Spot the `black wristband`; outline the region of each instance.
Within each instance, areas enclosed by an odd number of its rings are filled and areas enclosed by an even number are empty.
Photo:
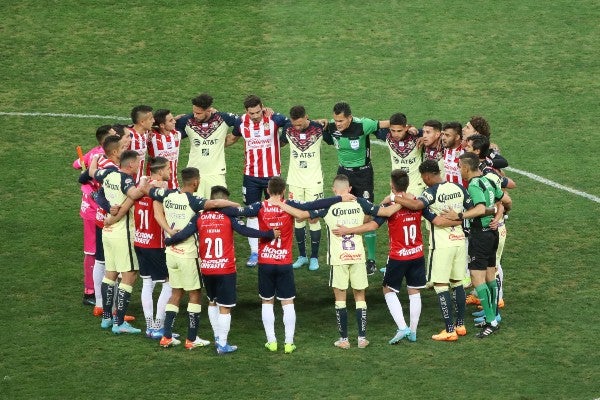
[[[457,214],[459,219],[459,220],[463,220],[463,213],[461,212]]]

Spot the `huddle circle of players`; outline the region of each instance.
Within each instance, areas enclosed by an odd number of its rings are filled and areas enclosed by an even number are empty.
[[[233,231],[248,237],[251,252],[246,266],[258,268],[258,284],[267,351],[278,351],[274,311],[275,298],[281,302],[285,337],[283,342],[285,354],[295,351],[294,270],[306,266],[312,271],[320,269],[318,258],[322,219],[328,228],[327,264],[331,266],[328,285],[333,289],[339,338],[333,344],[342,349],[350,348],[346,291],[352,287],[357,325],[357,348],[365,348],[369,343],[366,336],[368,275],[376,273],[376,229],[387,221],[389,228],[389,251],[382,284],[385,300],[397,330],[388,343],[415,342],[421,307],[420,289],[434,287],[446,328],[431,338],[438,341],[455,341],[466,334],[466,304],[477,304],[481,310],[473,313],[478,339],[497,333],[501,319],[499,309],[503,307],[501,257],[506,235],[505,220],[512,204],[506,190],[516,186],[501,170],[509,164],[490,141],[490,127],[483,117],[474,117],[465,125],[427,120],[420,129],[407,123],[406,115],[398,112],[385,121],[353,117],[349,104],[335,103],[332,119],[310,120],[303,106],[293,106],[287,117],[263,106],[261,99],[253,94],[244,99],[244,115],[216,111],[211,95],[202,94],[192,99],[192,114],[173,116],[169,110],[140,105],[131,110],[132,125],[100,126],[95,134],[99,145],[77,159],[72,166],[83,170],[79,178],[83,194],[80,214],[84,223],[84,304],[94,306],[93,315],[101,317],[101,328],[120,334],[142,333],[128,322],[136,319],[126,314],[137,275],[142,278],[141,302],[146,322],[146,336],[169,348],[183,343],[172,328],[185,291],[188,295],[188,330],[183,346],[188,349],[214,344],[218,355],[238,350],[228,341],[232,309],[236,303],[236,263]],[[371,135],[387,144],[391,155],[390,194],[374,205],[374,178],[370,155]],[[245,207],[229,200],[226,178],[225,148],[244,138],[245,156],[242,191]],[[333,183],[334,197],[324,198],[320,150],[322,141],[336,148],[339,168]],[[198,336],[202,289],[208,298],[208,315],[214,338],[211,342]],[[189,162],[177,178],[180,141],[190,139]],[[280,146],[290,147],[287,182],[280,177]],[[409,300],[409,319],[406,323],[398,293],[405,279]],[[421,228],[423,218],[429,232],[429,252],[426,265]],[[299,258],[292,260],[294,236],[298,247]],[[160,293],[155,301],[154,288],[160,283]],[[468,297],[464,288],[473,286],[473,292]],[[307,254],[307,225],[311,247]]]

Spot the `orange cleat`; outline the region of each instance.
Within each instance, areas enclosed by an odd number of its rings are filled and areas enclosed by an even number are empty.
[[[446,330],[442,330],[439,334],[435,335],[432,335],[432,339],[436,341],[457,341],[458,339],[458,335],[456,331],[450,332],[449,334]]]
[[[467,333],[466,327],[464,325],[460,325],[455,327],[455,332],[456,332],[458,336],[465,336]]]
[[[93,309],[93,315],[97,317],[98,317],[102,316],[103,312],[103,309],[104,308],[95,306]]]
[[[480,305],[481,303],[479,299],[475,296],[471,294],[467,296],[466,300],[466,304],[469,305],[469,304]]]

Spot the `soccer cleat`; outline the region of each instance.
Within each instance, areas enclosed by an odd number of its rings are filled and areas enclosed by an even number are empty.
[[[103,309],[104,308],[95,306],[93,309],[93,315],[97,317],[102,316],[103,312]]]
[[[101,325],[100,325],[102,329],[107,329],[113,326],[113,318],[102,318],[101,323]]]
[[[370,276],[374,274],[377,270],[376,264],[375,260],[368,259],[366,263],[366,267],[367,275]]]
[[[350,344],[347,338],[341,338],[334,342],[334,346],[335,346],[342,349],[348,349],[350,348]]]
[[[417,338],[416,332],[412,332],[412,330],[409,335],[407,337],[408,341],[412,342],[416,342]]]
[[[456,331],[450,332],[450,333],[445,330],[442,330],[439,334],[433,335],[432,334],[432,339],[436,341],[457,341],[458,339],[458,335]]]
[[[276,352],[278,348],[278,346],[277,342],[268,342],[266,343],[265,344],[265,348],[270,351],[272,352]]]
[[[366,348],[369,344],[370,343],[366,338],[362,337],[358,337],[358,343],[357,347],[360,348]]]
[[[387,269],[388,268],[384,267],[382,269],[381,267],[379,271],[383,274],[385,274],[385,273]]]
[[[246,265],[251,268],[256,266],[258,263],[258,254],[253,252],[252,252],[247,261]]]
[[[485,311],[483,310],[478,310],[480,311],[473,312],[472,315],[474,317],[481,317],[485,316]]]
[[[499,325],[495,326],[495,327],[490,324],[485,324],[482,328],[482,330],[477,334],[476,335],[477,338],[484,338],[491,335],[495,333],[499,330]]]
[[[184,347],[189,350],[193,349],[197,347],[202,347],[210,345],[211,342],[207,340],[201,339],[201,338],[197,336],[195,340],[193,341],[186,339]]]
[[[406,338],[409,336],[411,332],[409,327],[407,327],[403,329],[398,329],[395,335],[392,339],[390,339],[388,343],[392,345],[399,343],[402,339]]]
[[[469,304],[480,305],[481,303],[479,299],[475,296],[471,294],[467,296],[466,300],[466,304],[469,305]]]
[[[82,304],[84,305],[91,306],[95,306],[96,304],[95,294],[84,294],[82,300]]]
[[[284,353],[286,354],[290,354],[296,350],[296,345],[292,343],[285,343],[284,348]]]
[[[319,269],[319,263],[318,258],[310,258],[309,268],[307,268],[311,271],[315,271]]]
[[[165,348],[177,346],[177,345],[181,344],[181,341],[173,337],[172,338],[168,338],[163,336],[160,341],[159,344],[160,346]]]
[[[135,321],[136,318],[133,316],[129,315],[125,315],[124,317],[124,321],[126,322],[130,322]],[[116,320],[116,311],[113,311],[113,316]]]
[[[455,327],[455,332],[456,332],[458,336],[465,336],[467,333],[466,327],[464,325],[460,325]]]
[[[151,338],[152,340],[152,336],[155,331],[155,329],[153,328],[147,328],[145,332],[147,338]]]
[[[124,322],[120,325],[113,325],[112,330],[113,333],[116,334],[128,333],[129,334],[137,334],[141,332],[141,329],[136,328],[132,326],[127,322]]]
[[[298,269],[305,265],[309,263],[309,261],[307,257],[303,256],[299,256],[296,261],[292,264],[293,269]]]
[[[504,301],[503,299],[499,299],[498,302],[498,308],[504,308],[505,304],[504,305]]]
[[[237,346],[226,343],[224,346],[221,346],[217,344],[216,350],[218,355],[222,355],[235,352],[238,348]]]

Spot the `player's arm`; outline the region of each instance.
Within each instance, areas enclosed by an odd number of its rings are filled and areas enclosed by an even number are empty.
[[[350,193],[340,195],[306,202],[302,201],[297,201],[289,199],[284,201],[273,198],[268,200],[272,204],[280,206],[280,204],[287,203],[291,206],[300,210],[307,211],[320,209],[324,208],[328,208],[335,204],[339,202],[348,201],[352,201],[356,200],[356,197]]]
[[[241,124],[242,123],[241,118],[236,118],[232,132],[227,134],[225,142],[226,147],[231,145],[237,142],[242,136],[242,134],[239,128]]]
[[[173,234],[169,234],[170,237],[165,238],[165,244],[169,246],[177,244],[182,242],[193,235],[198,232],[197,227],[197,223],[198,217],[196,214],[188,223],[185,228],[178,232],[174,232]],[[163,204],[155,202],[156,204],[160,204],[161,209]],[[157,215],[155,208],[155,216]]]
[[[286,129],[282,129],[282,131],[280,135],[279,134],[280,147],[283,147],[288,144],[288,140],[286,132]]]
[[[231,225],[234,231],[242,235],[247,237],[258,238],[263,238],[271,240],[275,239],[278,235],[276,237],[276,233],[274,230],[270,230],[264,231],[251,228],[241,224],[236,218],[229,217],[231,221]]]
[[[177,231],[172,229],[172,228],[168,223],[165,216],[164,209],[163,205],[161,201],[153,201],[154,218],[162,229],[172,237]]]
[[[486,158],[486,162],[490,166],[496,169],[500,169],[508,167],[509,165],[508,161],[503,156],[496,152],[492,151],[491,151],[488,158]]]
[[[334,145],[333,138],[331,132],[331,127],[335,125],[331,125],[332,123],[333,122],[329,122],[329,124],[326,124],[323,129],[323,140],[326,144],[330,145]]]
[[[116,205],[109,208],[108,214],[104,220],[104,225],[109,226],[117,222],[123,218],[129,211],[134,204],[134,201],[127,197],[120,205]]]
[[[229,200],[223,199],[209,199],[211,200],[206,200],[204,204],[203,209],[206,210],[218,208],[233,207],[235,208],[240,207],[240,204]]]
[[[342,225],[338,225],[333,229],[331,231],[334,235],[339,236],[354,234],[362,234],[367,232],[374,231],[380,227],[381,225],[374,220],[372,220],[359,226],[353,227],[347,227]]]
[[[254,217],[258,216],[258,214],[262,206],[260,202],[256,202],[252,204],[245,207],[226,207],[219,210],[221,212],[226,215],[230,217]]]
[[[193,117],[193,115],[191,114],[183,114],[175,117],[176,121],[175,129],[181,133],[181,137],[182,139],[188,137],[187,133],[185,128],[189,119]]]
[[[423,210],[423,217],[436,226],[441,227],[447,227],[458,226],[462,225],[462,221],[451,220],[447,218],[438,215],[432,212],[428,207]]]
[[[424,209],[428,204],[429,206],[428,200],[424,197],[415,198],[411,198],[400,195],[389,196],[389,200],[393,202],[411,210],[416,210],[416,211]]]
[[[299,209],[279,200],[273,201],[270,200],[271,204],[279,206],[283,211],[291,215],[300,221],[306,220],[311,218],[309,211]]]

